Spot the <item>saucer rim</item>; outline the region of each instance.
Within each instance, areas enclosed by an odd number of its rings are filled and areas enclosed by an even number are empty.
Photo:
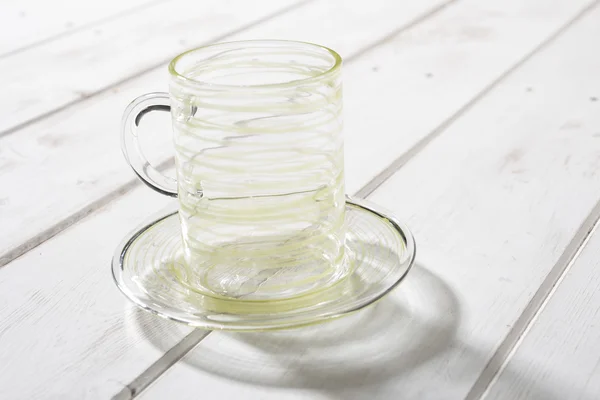
[[[118,276],[123,272],[124,259],[131,245],[150,228],[178,213],[178,209],[173,207],[164,208],[148,217],[145,221],[127,234],[117,247],[112,258],[111,269],[113,280],[121,293],[131,302],[142,309],[160,317],[196,328],[211,330],[236,331],[267,331],[294,328],[316,324],[345,316],[363,309],[376,303],[397,287],[405,278],[414,265],[416,254],[416,245],[414,237],[409,228],[389,211],[364,199],[359,199],[346,195],[346,203],[373,214],[391,224],[404,243],[407,258],[404,262],[399,261],[396,268],[405,268],[404,272],[384,290],[364,302],[352,307],[334,312],[315,313],[311,318],[298,319],[307,313],[311,314],[309,308],[304,312],[290,316],[286,319],[268,321],[262,325],[251,318],[256,316],[242,314],[213,312],[217,315],[234,315],[240,318],[247,317],[247,326],[238,320],[231,323],[223,321],[213,321],[205,318],[204,322],[180,317],[160,310],[161,307],[153,308],[136,296]],[[356,274],[356,269],[343,279],[349,278]]]

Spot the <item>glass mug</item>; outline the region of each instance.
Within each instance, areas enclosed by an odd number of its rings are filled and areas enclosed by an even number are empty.
[[[333,285],[349,274],[350,270],[345,254],[345,201],[342,117],[341,57],[332,50],[318,45],[300,42],[268,40],[222,43],[191,50],[176,57],[169,65],[170,93],[153,93],[139,97],[130,104],[124,113],[122,131],[122,147],[126,159],[144,183],[161,193],[178,198],[184,265],[178,265],[177,278],[187,287],[213,297],[252,300],[273,300],[295,297]],[[138,126],[143,115],[154,110],[171,111],[177,180],[167,177],[152,167],[142,153],[138,138]]]

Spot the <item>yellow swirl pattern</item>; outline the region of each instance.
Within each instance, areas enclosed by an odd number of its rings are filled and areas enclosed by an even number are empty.
[[[186,287],[214,297],[257,300],[290,298],[332,285],[351,272],[344,251],[345,229],[341,84],[338,62],[326,49],[312,45],[288,43],[284,45],[256,44],[213,49],[207,54],[192,54],[183,58],[171,85],[172,109],[184,258],[183,268],[175,275]]]
[[[274,301],[233,299],[206,295],[198,291],[195,285],[190,285],[188,266],[184,259],[178,214],[172,213],[158,218],[130,235],[117,250],[113,260],[113,275],[119,287],[127,297],[140,306],[164,317],[207,329],[250,330],[274,329],[311,324],[350,313],[375,302],[397,285],[408,272],[414,260],[415,252],[414,240],[406,227],[392,217],[363,202],[349,201],[345,205],[346,245],[346,262],[353,273],[332,285],[297,296]],[[270,287],[270,279],[279,280],[276,275],[265,279]]]

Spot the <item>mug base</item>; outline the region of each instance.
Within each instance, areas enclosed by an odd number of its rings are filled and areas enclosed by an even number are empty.
[[[348,272],[344,278],[295,296],[277,299],[247,299],[216,296],[200,292],[186,283],[185,270],[178,214],[174,212],[162,213],[127,236],[117,249],[112,262],[112,271],[115,282],[127,298],[140,307],[163,317],[196,327],[208,329],[247,331],[281,329],[306,325],[342,316],[372,304],[384,296],[403,280],[413,263],[415,254],[415,243],[407,227],[387,213],[364,201],[348,199],[346,205],[346,237],[344,267]]]
[[[256,259],[240,256],[240,244],[233,241],[225,244],[208,256],[194,254],[187,250],[185,244],[181,253],[174,254],[172,268],[176,277],[184,287],[203,295],[230,300],[263,301],[276,301],[288,299],[319,291],[336,284],[351,273],[353,257],[349,257],[343,244],[335,260],[329,259],[317,242],[305,246],[296,256],[282,253],[277,244],[251,243],[243,246],[251,248],[254,253],[260,253],[261,257]],[[282,235],[272,241],[291,243],[295,239],[291,234],[288,240]],[[228,254],[229,248],[236,248],[238,254]]]

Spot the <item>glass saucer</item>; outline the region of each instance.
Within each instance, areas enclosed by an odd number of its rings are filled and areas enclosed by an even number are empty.
[[[346,242],[347,262],[352,263],[353,272],[335,285],[296,297],[278,300],[252,300],[224,299],[202,294],[183,284],[179,278],[178,268],[183,262],[179,219],[176,211],[155,216],[151,220],[128,235],[118,247],[112,261],[112,273],[118,288],[136,305],[160,316],[196,327],[213,330],[255,331],[288,328],[307,325],[342,316],[361,309],[376,302],[399,284],[409,271],[415,256],[415,242],[407,227],[392,216],[365,201],[348,198],[346,205]]]

